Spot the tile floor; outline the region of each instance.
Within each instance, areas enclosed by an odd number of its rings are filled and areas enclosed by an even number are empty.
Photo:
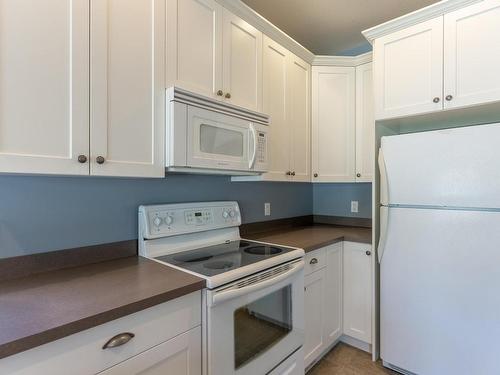
[[[358,349],[347,345],[343,343],[338,343],[329,353],[324,356],[322,360],[315,365],[306,375],[393,375],[399,375],[399,374],[383,367],[380,361],[374,363],[371,359],[371,355]]]

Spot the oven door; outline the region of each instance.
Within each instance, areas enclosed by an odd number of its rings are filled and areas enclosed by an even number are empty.
[[[220,169],[226,170],[249,171],[252,167],[255,152],[254,127],[251,122],[238,118],[192,106],[188,106],[187,153],[187,163],[189,167],[197,168]]]
[[[233,374],[244,375],[267,374],[303,345],[304,327],[303,260],[297,260],[248,277],[216,289],[207,291],[206,360],[208,375],[225,375]]]

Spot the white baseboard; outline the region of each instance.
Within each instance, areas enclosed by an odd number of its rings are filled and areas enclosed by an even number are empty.
[[[364,351],[368,353],[372,353],[372,348],[371,344],[362,341],[351,337],[346,335],[342,335],[339,340],[344,343]]]

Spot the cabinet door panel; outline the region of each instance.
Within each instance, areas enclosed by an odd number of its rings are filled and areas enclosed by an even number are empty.
[[[445,108],[450,108],[500,100],[500,76],[499,72],[500,62],[500,0],[487,0],[444,15],[444,24],[445,41],[444,46],[444,72],[445,76],[444,83],[444,96],[452,95],[451,100],[445,100]]]
[[[201,375],[202,360],[201,355],[201,328],[197,327],[174,338],[150,349],[105,371],[99,374],[106,375],[163,375],[167,374],[184,375]]]
[[[165,95],[164,82],[164,54],[165,0],[92,0],[91,47],[91,174],[96,175],[164,177],[164,99]],[[106,161],[102,164],[96,163],[97,156],[102,156]]]
[[[288,86],[287,77],[287,65],[289,52],[284,48],[266,36],[264,36],[263,57],[263,112],[271,116],[272,123],[269,128],[269,134],[272,147],[268,148],[270,155],[269,173],[266,174],[266,179],[286,181],[290,178],[285,172],[290,171],[290,129],[288,125],[287,102],[286,98]]]
[[[89,174],[89,163],[78,163],[78,155],[88,156],[89,149],[88,132],[88,120],[89,90],[88,85],[89,63],[89,5],[87,0],[0,0],[0,172],[18,173],[73,174]]]
[[[324,312],[323,303],[325,276],[325,269],[321,269],[305,277],[304,282],[304,296],[305,316],[304,365],[307,368],[321,353],[324,349],[323,334],[323,314]]]
[[[349,242],[344,242],[343,261],[343,268],[344,272],[343,281],[343,306],[343,328],[344,334],[365,342],[371,344],[372,300],[372,255],[367,255],[366,251],[371,251],[371,245]]]
[[[313,72],[313,145],[314,150],[313,163],[313,172],[319,176],[313,178],[313,182],[355,182],[355,68],[349,67],[314,67]]]
[[[167,0],[167,87],[176,86],[211,97],[221,97],[216,95],[217,91],[223,89],[222,84],[222,7],[214,0]]]
[[[342,334],[342,270],[343,266],[342,255],[342,243],[337,243],[326,248],[326,254],[327,264],[325,280],[324,309],[324,340],[327,347],[335,342]]]
[[[375,115],[377,119],[400,117],[439,110],[443,108],[442,100],[443,70],[443,16],[412,26],[380,38],[375,41],[374,49],[376,98]]]
[[[356,182],[372,182],[374,166],[374,155],[375,151],[374,146],[375,129],[374,110],[373,82],[372,75],[372,63],[356,66]]]
[[[262,33],[249,24],[227,10],[223,9],[223,75],[224,91],[225,95],[230,94],[230,98],[224,97],[229,102],[253,110],[260,111],[262,107]]]
[[[288,96],[289,126],[291,130],[292,151],[291,156],[291,167],[294,181],[310,181],[310,88],[310,65],[305,62],[294,55],[290,54],[291,59],[289,64],[288,83]]]

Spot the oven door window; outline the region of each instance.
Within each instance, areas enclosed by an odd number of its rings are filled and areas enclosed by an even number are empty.
[[[200,151],[209,154],[215,154],[236,157],[243,157],[244,151],[244,136],[242,132],[205,124],[201,124],[199,129],[200,133]]]
[[[292,329],[292,291],[291,284],[285,287],[237,309],[234,313],[234,338],[235,358],[234,358],[235,370],[244,365],[277,343],[289,333]]]

